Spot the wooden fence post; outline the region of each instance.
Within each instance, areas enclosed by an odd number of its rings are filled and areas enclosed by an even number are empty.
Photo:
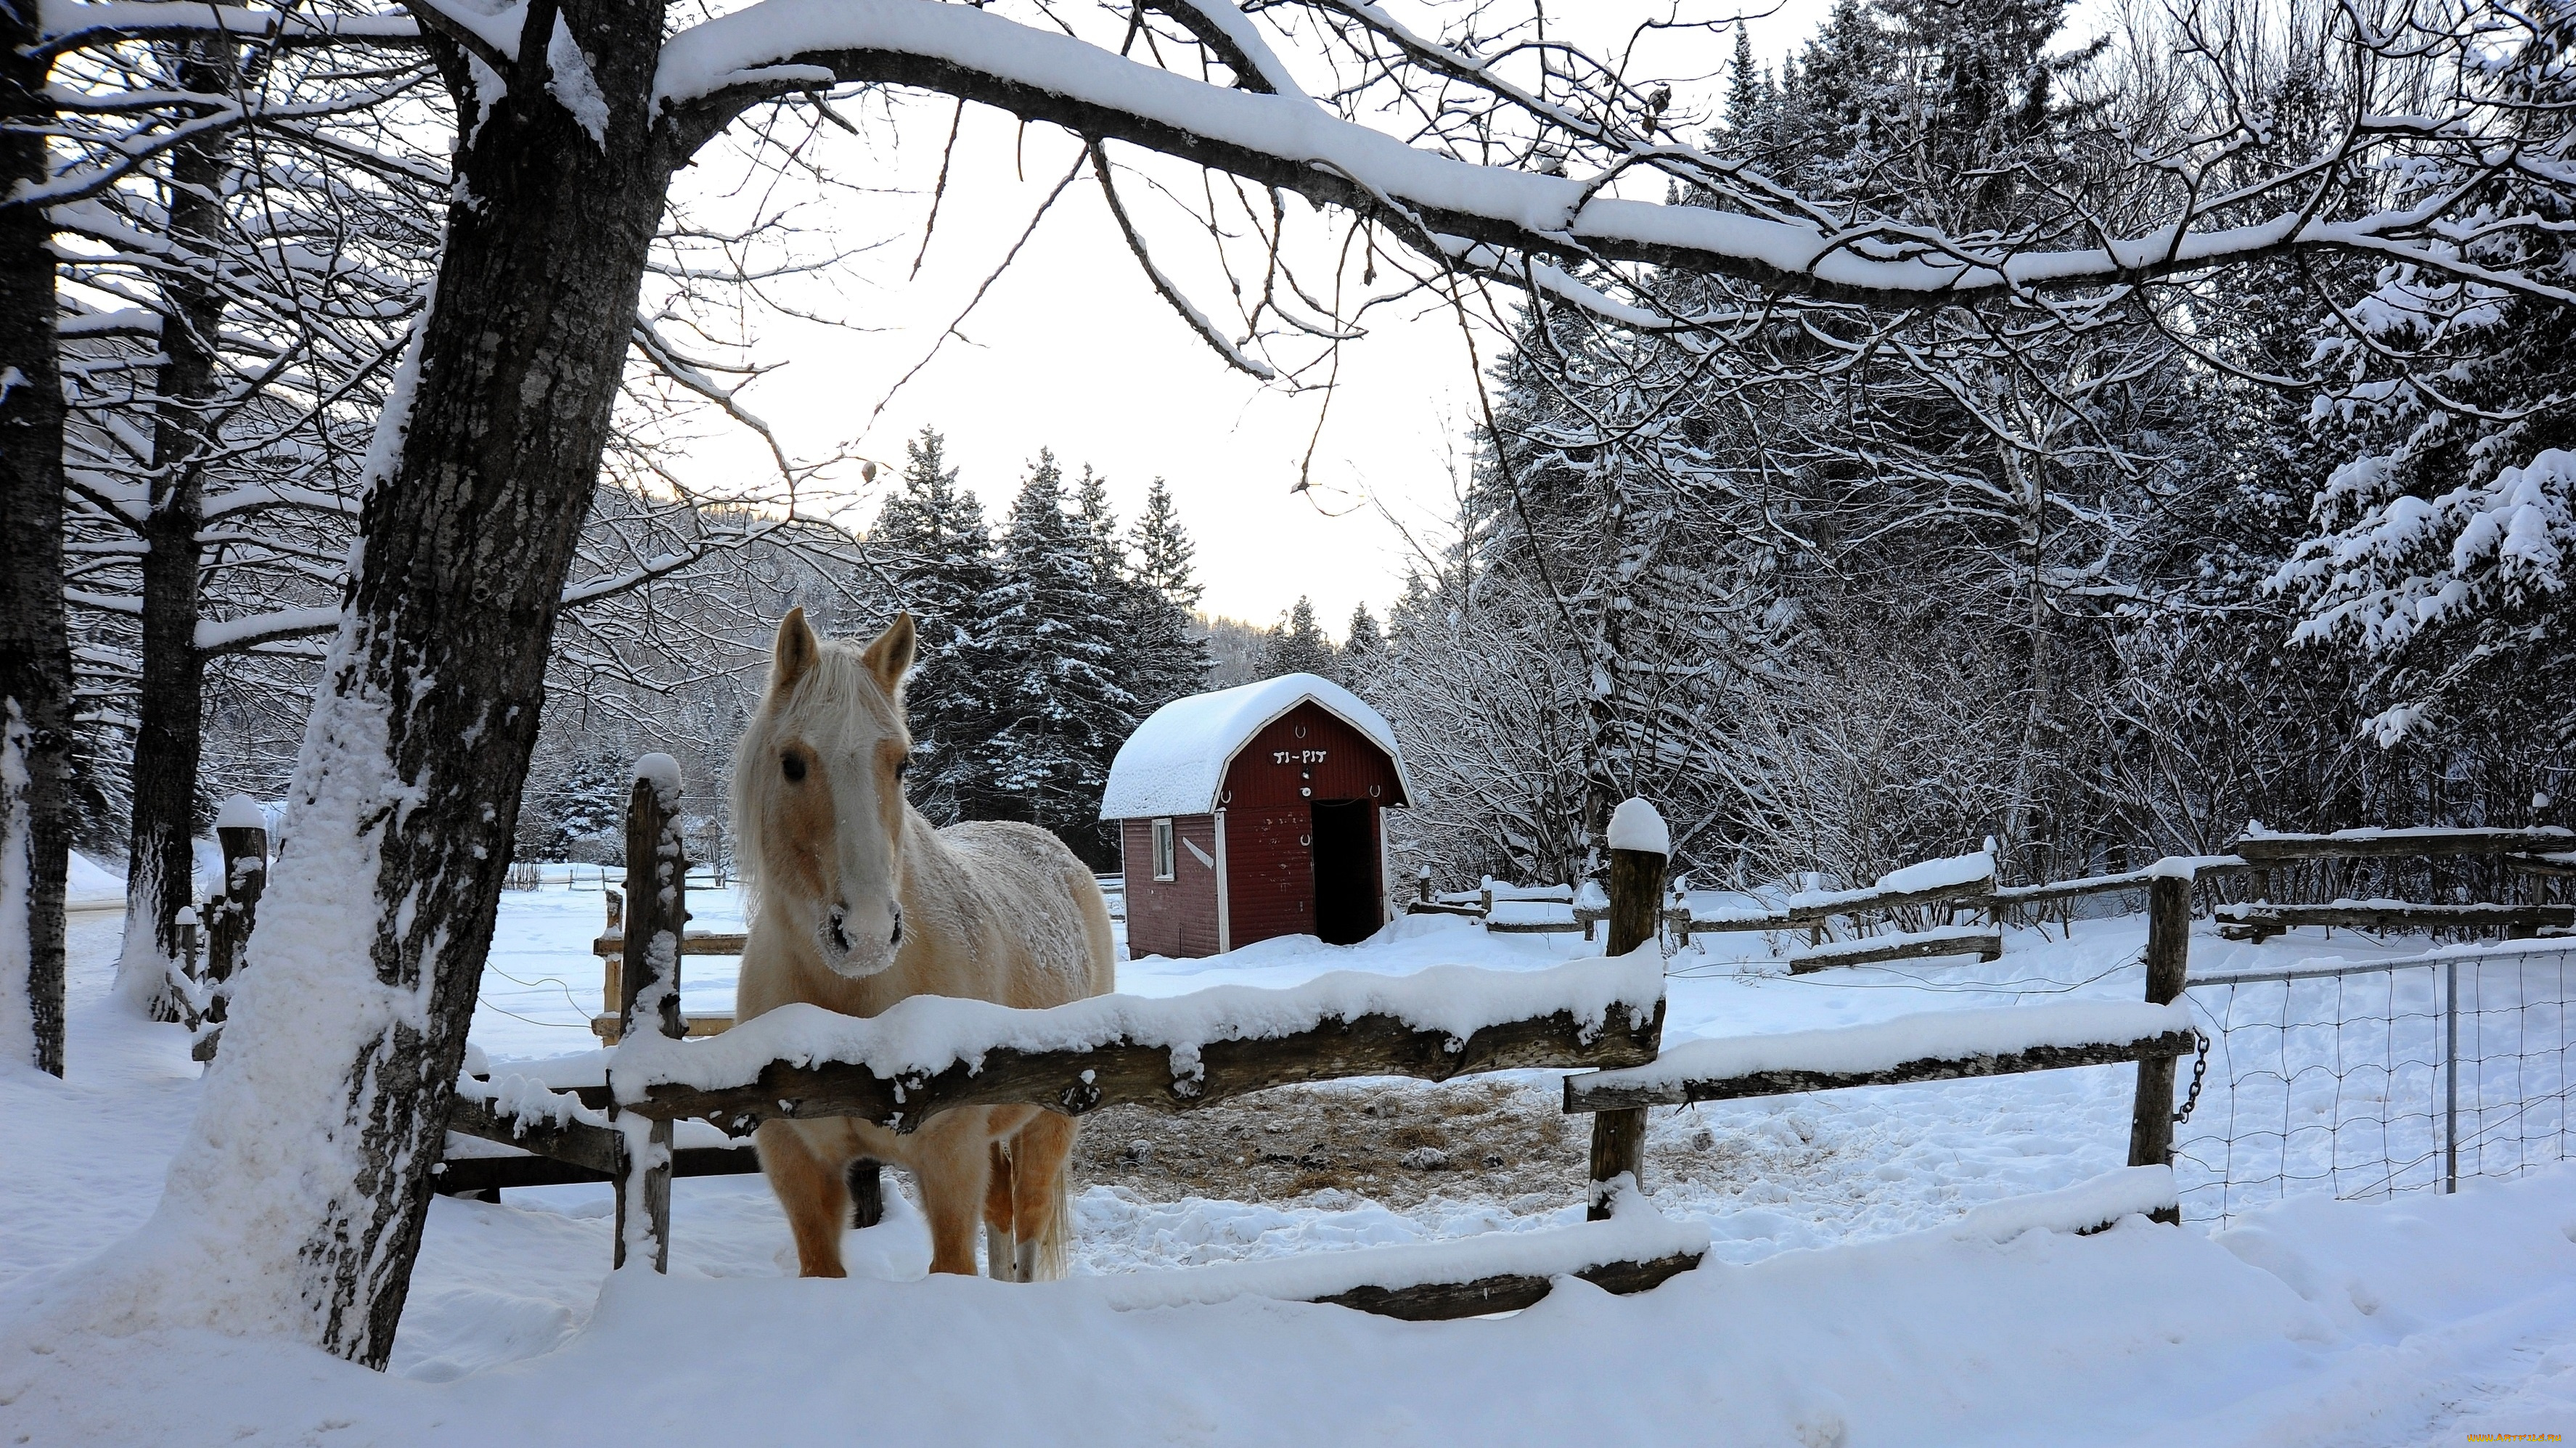
[[[220,1022],[226,1018],[230,991],[228,983],[240,965],[264,888],[267,853],[266,819],[246,796],[235,795],[220,808],[216,832],[223,860],[223,893],[213,905],[207,968],[208,978],[215,983],[206,1015],[209,1021]]]
[[[2152,1004],[2169,1004],[2181,995],[2186,981],[2193,881],[2189,874],[2158,874],[2149,881],[2145,1000]],[[2176,1057],[2150,1056],[2139,1061],[2128,1164],[2132,1166],[2169,1165],[2171,1160]],[[2154,1219],[2179,1226],[2178,1207],[2155,1212]]]
[[[677,762],[657,752],[637,760],[626,830],[627,896],[619,995],[620,1040],[626,1040],[640,1025],[672,1040],[682,1035],[679,1003],[681,944],[688,915],[685,905],[685,854],[679,821],[680,777]],[[638,1173],[630,1134],[616,1185],[614,1267],[623,1267],[628,1252],[630,1211],[640,1205],[653,1247],[655,1272],[667,1272],[670,1234],[670,1168],[673,1122],[653,1119],[646,1134],[648,1160]]]
[[[200,916],[194,905],[183,905],[174,916],[178,945],[181,953],[179,968],[183,981],[193,984],[202,981]],[[183,994],[180,1010],[189,1011]],[[192,1018],[187,1023],[193,1030],[198,1022]]]
[[[1670,851],[1668,829],[1658,812],[1642,798],[1632,798],[1619,806],[1609,825],[1607,955],[1617,957],[1657,940],[1664,871]],[[1642,1189],[1647,1108],[1628,1108],[1594,1113],[1587,1198],[1587,1219],[1603,1220],[1611,1216],[1610,1184],[1624,1172]]]

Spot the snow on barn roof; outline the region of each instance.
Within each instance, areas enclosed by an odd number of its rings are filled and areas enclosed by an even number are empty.
[[[1407,801],[1411,796],[1393,730],[1384,716],[1342,687],[1313,673],[1295,673],[1228,689],[1181,698],[1159,708],[1130,737],[1114,758],[1104,793],[1101,819],[1212,813],[1216,808],[1228,764],[1262,729],[1302,703],[1311,702],[1359,731],[1390,756]]]

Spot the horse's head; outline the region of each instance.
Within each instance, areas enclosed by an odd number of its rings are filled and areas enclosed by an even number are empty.
[[[780,625],[766,694],[738,749],[734,773],[734,811],[753,869],[763,912],[779,911],[815,942],[825,967],[845,977],[870,976],[891,966],[903,936],[899,845],[904,823],[903,777],[910,748],[899,688],[915,654],[915,627],[907,612],[866,648],[819,640],[797,608]]]

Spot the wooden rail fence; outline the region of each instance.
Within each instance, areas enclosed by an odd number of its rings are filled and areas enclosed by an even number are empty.
[[[748,1144],[676,1147],[675,1124],[703,1120],[736,1139],[767,1119],[857,1116],[908,1132],[951,1107],[1027,1103],[1076,1117],[1112,1104],[1180,1112],[1279,1085],[1398,1075],[1433,1081],[1509,1069],[1565,1069],[1564,1110],[1594,1116],[1585,1228],[1564,1230],[1548,1276],[1521,1271],[1383,1286],[1363,1280],[1308,1297],[1402,1318],[1431,1319],[1505,1310],[1538,1300],[1554,1275],[1578,1275],[1615,1292],[1643,1291],[1697,1265],[1706,1249],[1623,1216],[1642,1192],[1646,1112],[1655,1106],[2119,1064],[2138,1068],[2128,1161],[2133,1167],[2170,1165],[2176,1060],[2202,1044],[2178,1000],[2185,985],[2195,879],[2289,860],[2485,854],[2543,873],[2576,873],[2576,836],[2562,830],[2363,831],[2321,836],[2249,834],[2224,856],[2176,860],[2130,874],[2000,890],[1984,875],[1795,899],[1776,912],[1695,920],[1666,906],[1666,855],[1643,849],[1611,849],[1605,906],[1589,913],[1608,928],[1609,961],[1559,968],[1631,969],[1597,1014],[1571,1004],[1451,1030],[1405,1008],[1317,1007],[1312,1026],[1281,1032],[1260,1011],[1178,1042],[1165,1027],[1093,1031],[1074,1046],[1031,1046],[1005,1030],[944,1060],[887,1065],[801,1048],[762,1058],[772,1017],[717,1042],[682,1040],[726,1030],[729,1016],[684,1023],[677,1004],[682,959],[740,953],[743,936],[686,933],[686,875],[676,768],[654,755],[640,762],[628,813],[628,894],[609,897],[607,929],[593,943],[615,1011],[593,1023],[618,1048],[600,1081],[560,1089],[515,1078],[459,1082],[450,1131],[513,1148],[511,1154],[456,1154],[441,1165],[441,1192],[487,1194],[502,1188],[604,1180],[616,1184],[616,1264],[639,1248],[667,1270],[671,1179],[758,1169]],[[1662,977],[1622,963],[1680,917],[1676,932],[1800,927],[1850,913],[1942,904],[2004,909],[2135,889],[2148,897],[2143,1001],[1934,1013],[1878,1026],[1692,1043],[1662,1052]],[[2576,906],[2420,905],[2373,900],[2324,906],[2235,905],[2212,911],[2222,931],[2258,939],[2303,925],[2556,932],[2576,928]],[[1792,970],[2002,949],[1998,930],[1955,927],[1817,948],[1792,957]],[[225,838],[228,891],[214,906],[218,986],[239,960],[265,861],[265,835]],[[1096,1000],[1043,1012],[996,1012],[995,1021],[1053,1040]],[[1526,973],[1467,972],[1466,992],[1529,992]],[[1145,1015],[1183,1003],[1121,1003]],[[710,1075],[698,1067],[720,1058],[740,1068]],[[1368,1253],[1346,1256],[1365,1273]]]
[[[534,1094],[521,1082],[462,1082],[450,1129],[529,1152],[528,1158],[454,1157],[444,1164],[445,1190],[484,1190],[539,1181],[608,1179],[618,1183],[617,1258],[648,1245],[658,1271],[668,1262],[670,1178],[746,1165],[744,1147],[672,1150],[673,1123],[702,1119],[737,1137],[767,1119],[860,1116],[908,1133],[945,1108],[1028,1103],[1076,1116],[1115,1103],[1178,1111],[1285,1084],[1397,1075],[1437,1081],[1504,1069],[1635,1067],[1655,1060],[1664,1020],[1660,968],[1593,1019],[1568,1007],[1453,1031],[1386,1010],[1324,1015],[1309,1029],[1276,1034],[1255,1024],[1176,1047],[1122,1035],[1071,1049],[1032,1049],[999,1041],[940,1066],[882,1070],[864,1060],[770,1059],[721,1082],[671,1079],[713,1043],[682,1044],[677,1002],[679,964],[686,955],[739,952],[739,938],[683,935],[685,878],[676,831],[677,794],[639,777],[629,813],[629,859],[657,861],[657,879],[632,871],[624,918],[593,947],[615,962],[616,1036],[625,1040],[600,1084]],[[1314,1299],[1419,1320],[1509,1309],[1543,1296],[1548,1279],[1513,1273],[1387,1288],[1362,1281]],[[1592,1259],[1574,1239],[1564,1269],[1613,1291],[1641,1291],[1697,1264],[1700,1249]],[[1626,918],[1646,921],[1635,944],[1650,936],[1663,858],[1656,855],[1614,875],[1614,921],[1621,894],[1634,893]],[[1492,972],[1491,990],[1526,990],[1527,975]],[[738,1055],[761,1031],[737,1027],[722,1044]],[[639,1047],[642,1078],[620,1079],[620,1061]],[[1089,1001],[1049,1012],[1008,1013],[1024,1019],[1097,1008]],[[1609,1195],[1596,1192],[1594,1216],[1609,1216]]]

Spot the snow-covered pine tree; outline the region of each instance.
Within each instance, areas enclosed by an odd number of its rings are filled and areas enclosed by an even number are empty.
[[[1131,533],[1138,581],[1185,611],[1194,611],[1203,596],[1205,587],[1196,580],[1194,569],[1195,546],[1182,525],[1166,480],[1157,476],[1150,485],[1145,505]]]
[[[987,651],[991,606],[1002,578],[981,504],[972,492],[959,487],[957,470],[946,463],[943,435],[928,427],[908,442],[901,490],[888,499],[867,542],[883,561],[918,626],[918,659],[904,696],[917,756],[909,777],[913,802],[936,824],[993,816],[999,806],[988,746],[999,725],[1004,700]]]
[[[1126,582],[1131,570],[1117,520],[1107,497],[1107,479],[1086,461],[1076,491],[1074,512],[1090,548],[1095,575],[1106,585]]]
[[[1000,726],[983,746],[1002,813],[1052,829],[1084,857],[1105,868],[1115,854],[1097,814],[1110,760],[1136,723],[1136,698],[1119,680],[1124,622],[1097,575],[1093,535],[1066,510],[1061,471],[1050,450],[1041,450],[1014,505],[1003,543],[1000,583],[987,595],[983,610],[990,622],[982,656],[999,701]]]
[[[1269,678],[1302,671],[1330,678],[1338,677],[1339,657],[1330,639],[1320,627],[1311,598],[1301,595],[1271,632],[1263,657],[1263,674]]]
[[[1130,533],[1129,547],[1133,560],[1129,591],[1131,645],[1136,664],[1133,674],[1139,719],[1164,703],[1204,689],[1211,664],[1207,641],[1195,625],[1194,610],[1204,591],[1193,575],[1194,546],[1182,526],[1165,480],[1158,477],[1151,483],[1144,508]]]
[[[572,857],[616,864],[624,864],[625,821],[633,790],[633,772],[628,751],[593,750],[578,759],[556,791],[552,809],[554,823],[565,844],[580,852]]]
[[[2313,532],[2272,580],[2304,608],[2299,638],[2340,646],[2368,667],[2372,734],[2383,747],[2407,738],[2450,741],[2473,757],[2497,752],[2471,742],[2483,731],[2514,752],[2563,758],[2576,733],[2576,595],[2568,559],[2576,550],[2576,353],[2563,307],[2409,264],[2382,269],[2363,303],[2315,340],[2345,371],[2339,398],[2319,399],[2318,428],[2343,454],[2313,486]],[[2532,155],[2567,156],[2576,106],[2576,12],[2555,6],[2495,32],[2493,57],[2472,81],[2515,117],[2513,145]],[[2552,234],[2508,232],[2461,242],[2466,259],[2499,275],[2567,277],[2576,272],[2576,191],[2455,163],[2413,169],[2402,194],[2410,199],[2467,190],[2485,215],[2544,217]]]
[[[1102,604],[1122,621],[1124,646],[1112,657],[1112,672],[1117,683],[1136,701],[1136,717],[1140,719],[1159,703],[1156,661],[1137,631],[1157,613],[1157,603],[1148,593],[1132,561],[1107,494],[1107,479],[1086,462],[1075,490],[1074,516],[1087,544]]]
[[[1341,653],[1344,682],[1355,688],[1382,664],[1386,647],[1384,635],[1378,621],[1364,602],[1355,606]]]
[[[1777,87],[1768,75],[1757,68],[1747,27],[1738,21],[1724,101],[1724,119],[1730,144],[1753,156],[1762,156],[1777,136]]]

